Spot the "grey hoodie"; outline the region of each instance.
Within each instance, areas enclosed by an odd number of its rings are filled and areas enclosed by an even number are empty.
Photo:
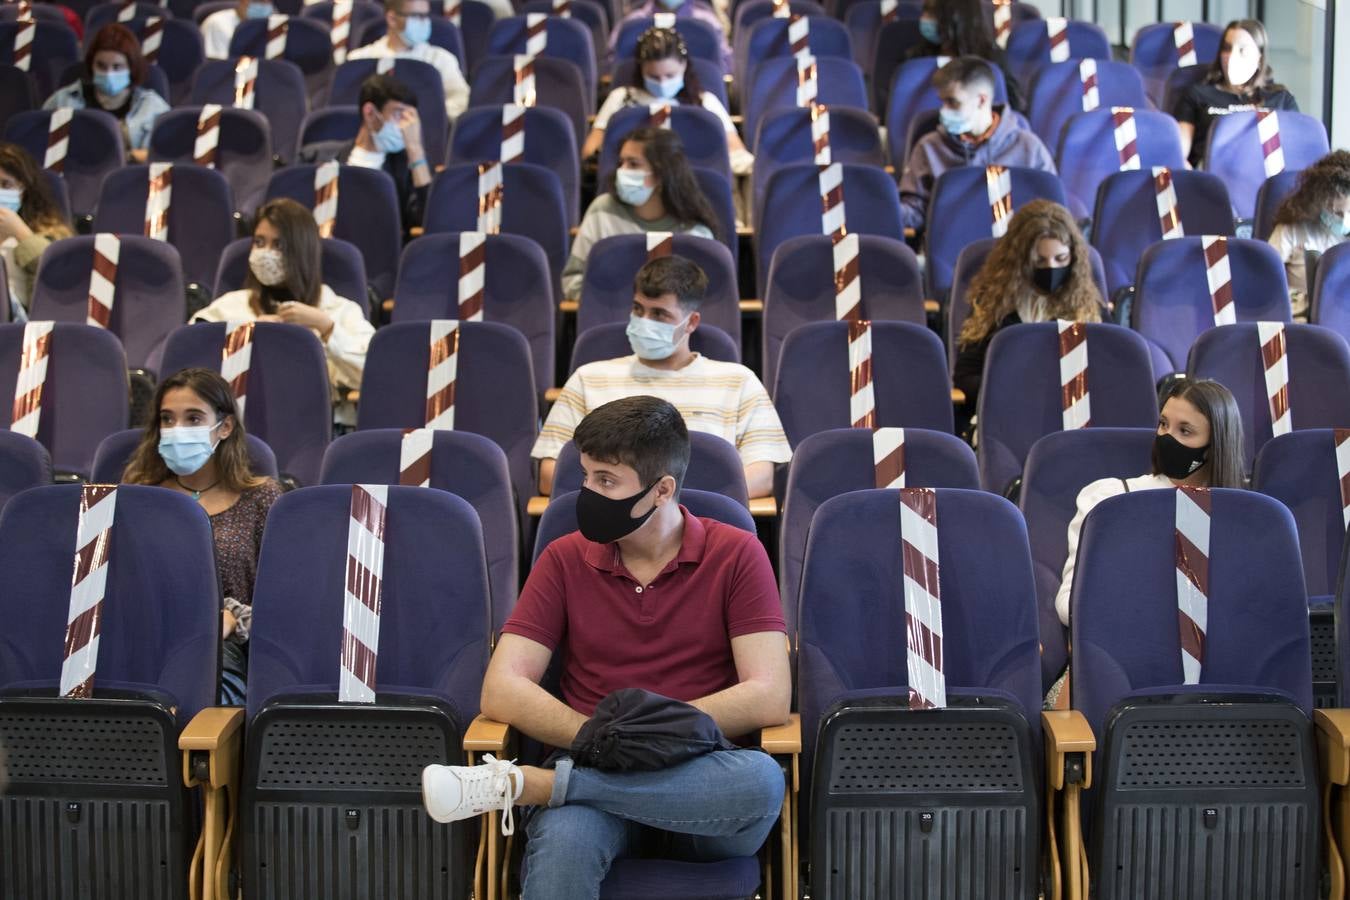
[[[996,165],[1026,167],[1058,174],[1053,157],[1038,136],[1029,129],[1021,117],[1001,106],[994,108],[1000,115],[998,125],[988,139],[976,146],[949,134],[940,126],[916,142],[905,164],[899,186],[903,226],[919,230],[923,228],[929,199],[937,179],[949,168],[974,165],[981,166]]]

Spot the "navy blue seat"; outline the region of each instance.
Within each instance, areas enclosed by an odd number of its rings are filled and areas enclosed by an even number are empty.
[[[0,511],[13,495],[30,488],[52,483],[51,456],[39,442],[20,433],[9,431],[0,431]]]

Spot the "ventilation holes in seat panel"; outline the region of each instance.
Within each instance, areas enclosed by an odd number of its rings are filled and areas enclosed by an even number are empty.
[[[1312,675],[1314,682],[1335,682],[1336,677],[1335,629],[1334,620],[1326,616],[1311,616],[1310,621],[1310,630],[1312,661]]]
[[[992,724],[951,724],[844,725],[837,729],[832,749],[830,793],[920,792],[970,790],[1021,791],[1023,783],[1016,731],[1011,726]]]
[[[1196,721],[1142,722],[1124,726],[1117,784],[1120,788],[1209,787],[1291,788],[1305,786],[1300,731],[1290,721]]]
[[[420,772],[428,763],[446,760],[449,751],[442,732],[431,725],[402,722],[334,722],[314,720],[284,720],[271,723],[262,739],[257,786],[261,789],[388,789],[409,790],[420,789]]]
[[[109,785],[166,786],[167,773],[162,730],[158,724],[139,715],[102,714],[92,717],[82,716],[83,710],[72,709],[71,714],[27,714],[10,710],[0,717],[0,745],[6,752],[0,755],[0,773],[15,782],[96,782]]]

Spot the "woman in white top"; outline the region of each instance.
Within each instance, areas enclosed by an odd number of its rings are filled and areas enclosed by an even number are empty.
[[[1309,300],[1312,286],[1306,283],[1305,252],[1323,253],[1350,237],[1350,151],[1338,150],[1323,158],[1300,174],[1295,191],[1281,203],[1275,219],[1275,226],[1268,241],[1280,254],[1285,266],[1293,315],[1296,321],[1306,321],[1309,314]]]
[[[1086,516],[1100,501],[1130,491],[1188,486],[1219,488],[1241,488],[1245,486],[1245,468],[1243,460],[1243,428],[1237,404],[1227,388],[1215,381],[1180,379],[1171,384],[1164,395],[1152,456],[1152,473],[1129,478],[1108,478],[1094,481],[1082,489],[1077,498],[1077,509],[1067,531],[1067,555],[1056,600],[1056,609],[1061,622],[1067,626],[1069,621],[1069,602],[1081,529]]]
[[[673,29],[651,28],[642,34],[636,46],[635,55],[641,85],[618,86],[612,90],[596,114],[593,127],[583,146],[581,158],[586,159],[600,151],[610,118],[621,109],[630,106],[648,106],[655,103],[700,105],[720,119],[725,127],[732,173],[736,175],[747,175],[752,171],[754,159],[742,140],[724,106],[714,93],[702,90],[696,73],[688,66],[688,50],[682,37]]]
[[[266,202],[258,211],[245,287],[222,295],[194,316],[194,321],[235,321],[248,320],[290,323],[310,328],[324,345],[330,382],[338,398],[340,388],[359,388],[368,346],[374,330],[361,306],[337,294],[321,280],[321,240],[311,211],[293,200],[282,198]],[[339,409],[338,421],[344,421],[348,417]]]

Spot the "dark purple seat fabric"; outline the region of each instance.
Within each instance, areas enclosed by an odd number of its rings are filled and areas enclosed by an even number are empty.
[[[789,55],[773,55],[755,65],[752,82],[741,82],[741,108],[744,114],[744,122],[741,131],[747,145],[754,147],[760,122],[767,113],[777,109],[797,107],[798,64],[796,58]],[[818,87],[817,102],[832,107],[867,108],[867,94],[861,71],[852,60],[846,45],[838,55],[816,55]],[[782,22],[782,35],[786,36],[786,20],[776,19],[760,22],[757,29],[776,28]],[[840,26],[845,45],[848,38]],[[812,29],[813,40],[818,30]],[[816,18],[812,21],[828,21]]]
[[[237,212],[250,217],[262,200],[274,164],[270,126],[262,112],[225,107],[222,112],[215,166],[229,180]],[[193,164],[198,122],[202,107],[188,106],[170,110],[157,119],[149,144],[149,160]]]
[[[521,160],[550,169],[557,175],[563,192],[569,227],[576,226],[579,221],[580,188],[579,165],[576,150],[577,143],[570,120],[559,110],[543,107],[526,108],[524,119],[524,150]],[[502,105],[469,108],[456,119],[450,143],[448,163],[495,161],[501,159]]]
[[[48,21],[38,17],[31,47],[31,61],[30,72],[34,77],[41,97],[46,98],[61,86],[59,77],[66,67],[80,59],[78,43],[74,33],[65,22]],[[0,64],[12,64],[15,36],[21,24],[15,21],[0,21]]]
[[[782,109],[766,112],[761,118],[752,151],[756,158],[752,177],[754,206],[761,205],[760,197],[774,171],[785,165],[814,161],[815,155],[811,110],[802,108]],[[877,120],[867,110],[837,106],[829,111],[829,143],[832,161],[884,168],[886,161]]]
[[[0,65],[0,133],[3,133],[10,118],[17,114],[38,108],[40,104],[35,81],[31,74],[12,65]]]
[[[1312,293],[1311,321],[1334,330],[1350,342],[1350,244],[1343,243],[1327,251],[1320,259],[1314,281]]]
[[[91,215],[95,210],[103,178],[109,173],[121,168],[124,163],[123,141],[119,124],[111,115],[99,110],[75,110],[70,125],[70,137],[61,175],[68,189],[73,213],[77,216]],[[13,115],[5,126],[4,139],[22,146],[41,165],[46,157],[51,111],[37,109]]]
[[[1052,62],[1047,20],[1030,20],[1014,24],[1005,50],[1011,74],[1024,84],[1029,84],[1038,69]],[[1070,19],[1067,23],[1068,55],[1070,59],[1090,58],[1107,62],[1112,58],[1109,38],[1101,27],[1091,22]]]
[[[1254,212],[1253,237],[1259,240],[1268,240],[1275,227],[1275,218],[1281,205],[1295,191],[1298,180],[1302,173],[1302,169],[1286,169],[1262,183],[1257,192]]]
[[[576,65],[582,75],[582,82],[587,92],[588,112],[594,112],[594,100],[598,78],[595,46],[592,42],[590,29],[578,20],[548,15],[545,24],[547,40],[541,56],[560,59]],[[492,55],[513,55],[527,53],[528,16],[516,15],[494,22],[488,37],[487,52]]]
[[[1072,116],[1083,111],[1083,95],[1079,59],[1049,64],[1039,69],[1029,87],[1028,118],[1032,128],[1048,148],[1058,147],[1062,130]],[[1095,61],[1099,108],[1126,107],[1150,110],[1151,104],[1139,72],[1125,62]]]
[[[565,114],[572,123],[578,148],[588,131],[587,119],[593,112],[594,101],[589,98],[582,70],[568,60],[549,57],[537,57],[534,62],[536,89],[536,105],[557,109]],[[514,103],[515,80],[514,55],[492,55],[483,58],[473,71],[470,89],[470,107]]]
[[[1267,178],[1261,138],[1258,133],[1258,112],[1244,111],[1216,117],[1211,127],[1205,150],[1204,168],[1222,178],[1228,186],[1235,215],[1241,219],[1250,219],[1254,216],[1257,193]],[[1271,114],[1277,116],[1280,144],[1286,169],[1302,169],[1314,164],[1329,152],[1328,134],[1320,119],[1304,113],[1281,111]]]
[[[1056,159],[1060,177],[1076,214],[1085,216],[1092,210],[1101,184],[1110,176],[1121,171],[1120,152],[1115,145],[1113,109],[1105,107],[1088,112],[1079,112],[1070,116],[1063,126],[1056,149]],[[1136,145],[1142,171],[1147,171],[1159,166],[1178,171],[1186,170],[1186,161],[1181,145],[1177,123],[1170,115],[1149,109],[1135,108],[1134,117],[1137,137]]]
[[[1179,56],[1174,32],[1178,22],[1160,22],[1142,26],[1135,34],[1130,47],[1130,63],[1141,74],[1149,96],[1156,105],[1162,102],[1164,89],[1168,76],[1178,68]],[[1218,56],[1224,27],[1211,23],[1196,21],[1191,24],[1197,66],[1207,66]]]
[[[304,75],[310,100],[315,102],[322,97],[333,75],[333,63],[330,30],[327,23],[311,18],[289,16],[282,58],[298,65]],[[231,38],[228,51],[230,58],[245,56],[264,58],[270,23],[270,19],[247,19],[239,24]]]
[[[19,433],[10,431],[0,431],[0,510],[15,495],[26,489],[53,483],[50,455],[40,443]]]
[[[296,64],[284,59],[258,59],[259,68],[254,90],[255,109],[266,117],[270,126],[274,152],[284,164],[294,161],[298,148],[299,126],[308,108],[307,93],[303,74]],[[199,67],[193,80],[189,103],[198,106],[211,103],[232,107],[235,97],[236,60],[207,60]]]

